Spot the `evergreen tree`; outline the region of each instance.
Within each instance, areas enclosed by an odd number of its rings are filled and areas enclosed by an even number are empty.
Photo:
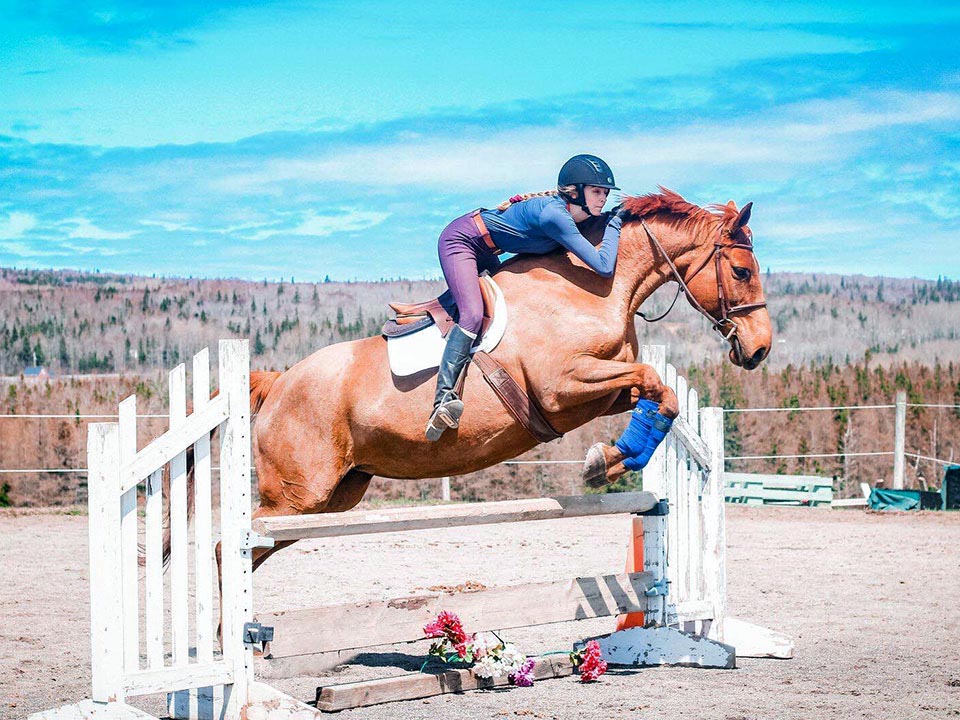
[[[60,335],[58,347],[58,358],[61,370],[67,370],[70,365],[70,358],[64,336]]]

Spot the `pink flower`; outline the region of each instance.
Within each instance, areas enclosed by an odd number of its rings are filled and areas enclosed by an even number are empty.
[[[597,680],[600,676],[606,672],[608,665],[602,658],[601,650],[598,642],[594,640],[590,640],[587,644],[583,652],[582,661],[580,665],[580,678],[581,682],[589,682]]]
[[[454,649],[458,656],[462,659],[466,657],[467,653],[467,646],[465,642],[463,642],[454,644]]]
[[[536,661],[532,658],[528,658],[518,670],[508,676],[509,681],[513,684],[520,687],[531,687],[534,683],[534,677],[533,672]]]
[[[467,640],[466,634],[459,618],[456,614],[446,611],[441,611],[434,622],[427,624],[424,628],[424,632],[427,637],[444,637],[454,645],[461,644],[465,644]]]

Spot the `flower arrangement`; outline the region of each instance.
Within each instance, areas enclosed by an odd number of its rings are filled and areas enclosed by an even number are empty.
[[[512,644],[505,642],[493,632],[467,634],[458,615],[442,610],[435,620],[424,627],[425,636],[439,640],[431,645],[429,653],[449,663],[473,664],[472,672],[479,678],[495,678],[507,675],[510,684],[522,687],[532,686],[534,682],[535,659],[527,657]],[[581,682],[593,682],[606,672],[608,665],[603,659],[599,642],[591,639],[582,650],[571,653],[570,658],[574,666],[579,668]]]
[[[430,655],[436,656],[450,663],[473,663],[472,671],[477,676],[483,678],[494,678],[506,675],[512,684],[523,687],[531,686],[534,680],[533,673],[535,662],[532,658],[528,658],[511,643],[507,643],[494,633],[477,633],[470,635],[466,633],[458,616],[444,610],[438,615],[437,619],[424,627],[425,636],[440,640],[431,645]]]
[[[571,653],[571,660],[575,666],[578,666],[580,671],[580,681],[585,683],[597,680],[600,676],[606,672],[608,665],[606,661],[602,660],[602,653],[599,643],[595,640],[590,640],[582,650]]]

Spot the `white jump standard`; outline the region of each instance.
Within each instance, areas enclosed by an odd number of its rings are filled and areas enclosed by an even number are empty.
[[[735,654],[791,657],[792,641],[782,635],[726,617],[722,410],[698,407],[696,392],[663,361],[663,349],[643,347],[643,360],[652,364],[680,398],[680,417],[644,471],[645,492],[511,501],[263,519],[251,526],[249,371],[247,341],[220,341],[219,395],[211,400],[207,350],[193,358],[193,414],[186,414],[185,367],[170,372],[170,429],[137,452],[135,396],[120,403],[120,422],[90,425],[88,442],[90,531],[92,699],[32,716],[45,719],[152,718],[127,702],[136,695],[167,692],[170,717],[248,720],[319,717],[321,712],[254,679],[254,648],[270,637],[262,664],[271,678],[303,670],[325,655],[422,638],[422,627],[442,609],[459,613],[470,631],[509,629],[565,620],[621,616],[621,629],[599,639],[608,662],[636,665],[663,664],[733,667]],[[445,595],[419,596],[282,613],[253,611],[251,549],[274,541],[614,514],[634,513],[632,547],[625,572]],[[488,686],[466,669],[437,674],[415,673],[401,677],[323,687],[318,693],[318,708],[332,710]],[[216,614],[211,487],[210,431],[220,428],[220,537],[223,544],[222,653],[215,649]],[[164,608],[162,476],[170,466],[169,523],[171,542],[168,607]],[[187,529],[187,449],[193,447],[195,487],[194,538]],[[554,656],[537,661],[537,677],[556,677],[572,672],[569,662]],[[137,525],[138,488],[144,488],[145,532],[141,537]],[[188,545],[192,545],[194,586],[190,603]],[[145,546],[145,577],[140,579],[138,543]]]

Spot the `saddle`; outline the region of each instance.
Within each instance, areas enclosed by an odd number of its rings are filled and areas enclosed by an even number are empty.
[[[415,332],[433,323],[438,327],[442,336],[446,337],[450,329],[458,321],[458,311],[452,295],[449,289],[436,298],[415,303],[391,302],[387,304],[397,314],[394,318],[386,320],[381,331],[385,337],[397,337]],[[478,278],[483,304],[483,320],[479,337],[482,337],[492,323],[495,313],[496,295],[488,275],[484,274]]]
[[[545,418],[534,400],[528,395],[499,362],[486,351],[475,349],[471,361],[479,367],[486,381],[515,420],[539,442],[546,442],[562,437]],[[416,303],[388,302],[397,315],[383,324],[382,333],[387,339],[397,338],[414,333],[435,324],[442,336],[446,336],[458,319],[458,312],[452,294],[449,289],[436,298]],[[484,314],[480,339],[494,321],[497,292],[490,277],[484,273],[478,279],[483,300]],[[461,392],[464,377],[462,375],[456,391]]]

